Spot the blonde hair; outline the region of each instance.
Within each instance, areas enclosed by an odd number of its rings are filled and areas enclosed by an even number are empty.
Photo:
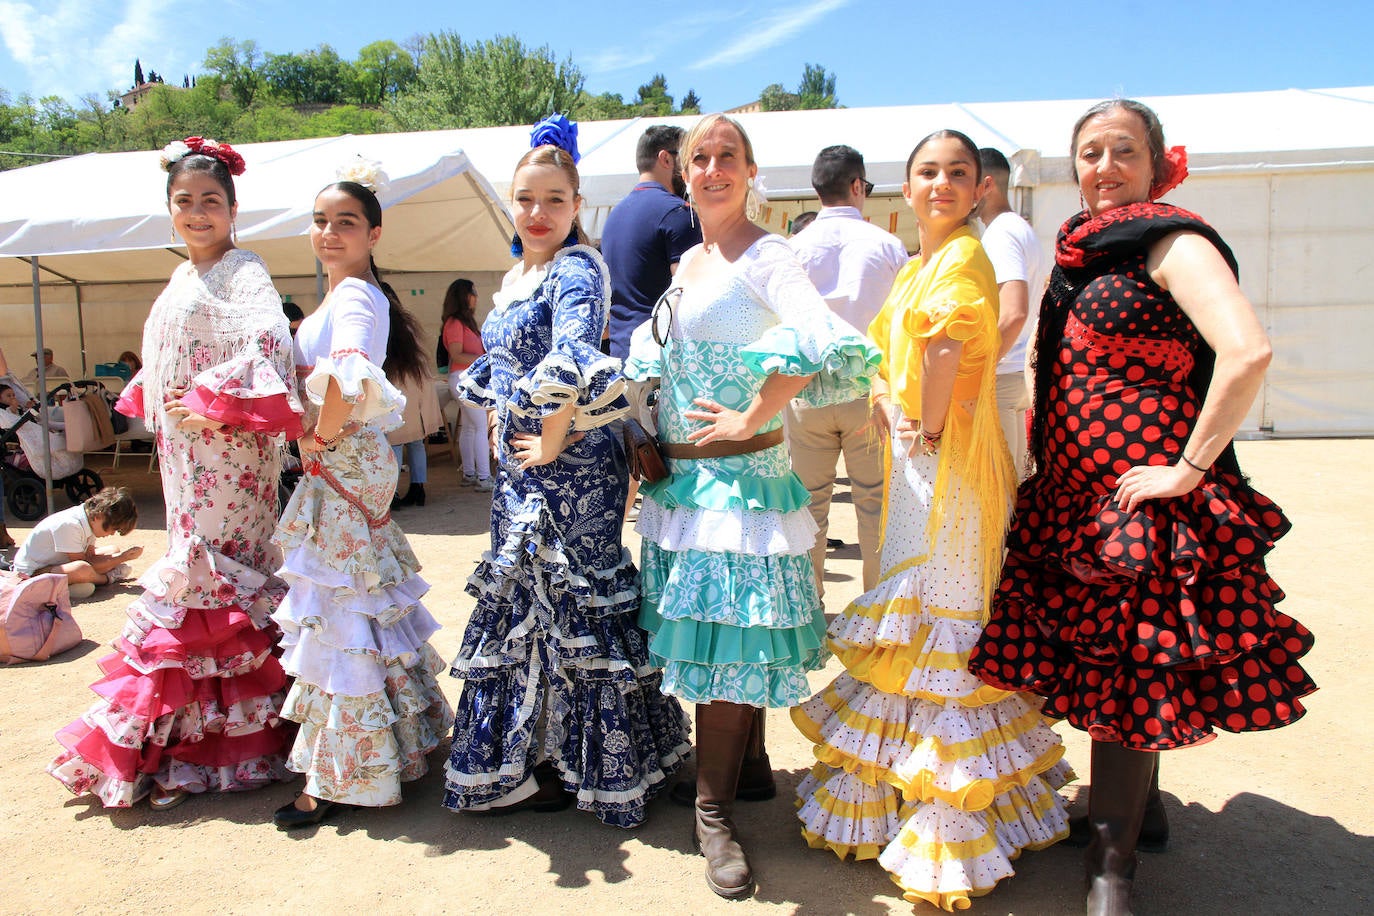
[[[545,144],[531,149],[522,156],[516,166],[515,173],[529,165],[552,167],[562,171],[570,183],[575,199],[580,199],[580,175],[571,155],[561,148],[550,144]],[[580,224],[580,218],[575,216],[573,220],[573,227],[578,244],[588,245],[591,241]]]
[[[687,177],[687,171],[690,166],[693,151],[713,128],[721,124],[729,125],[737,132],[742,142],[746,164],[758,170],[752,143],[747,133],[738,121],[722,113],[714,113],[701,118],[685,135],[679,150],[679,160],[685,182]],[[745,215],[751,221],[757,221],[762,210],[763,199],[751,181],[746,195],[745,204]],[[687,198],[691,206],[690,188]]]
[[[736,120],[723,113],[715,113],[703,117],[684,135],[679,152],[679,157],[684,173],[690,161],[692,151],[702,140],[709,131],[719,124],[724,123],[729,125],[737,131],[743,142],[746,162],[750,165],[757,165],[751,140],[740,123]]]

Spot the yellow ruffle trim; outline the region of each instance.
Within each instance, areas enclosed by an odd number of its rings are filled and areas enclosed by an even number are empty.
[[[899,775],[888,768],[855,758],[848,753],[824,743],[817,726],[798,706],[791,709],[792,721],[814,745],[814,752],[819,764],[844,771],[870,786],[886,784],[898,789],[908,801],[927,801],[938,799],[964,811],[982,811],[992,804],[996,797],[1014,786],[1024,787],[1031,779],[1048,770],[1063,758],[1063,744],[1055,744],[1027,767],[994,780],[977,779],[956,790],[941,789],[935,785],[936,774],[926,768],[909,775]],[[904,724],[880,722],[849,709],[845,703],[827,690],[824,695],[825,702],[841,720],[855,730],[890,740],[899,740],[912,746],[912,756],[930,752],[943,761],[952,762],[985,753],[985,749],[1007,743],[1041,724],[1043,716],[1033,709],[998,731],[994,741],[981,737],[946,746],[934,738],[908,733]]]
[[[880,639],[870,646],[856,646],[834,639],[827,640],[828,646],[851,676],[887,694],[920,697],[942,705],[953,699],[967,707],[983,706],[1006,698],[1011,692],[982,684],[968,695],[953,698],[924,691],[907,691],[906,685],[915,670],[965,671],[968,665],[968,652],[925,651],[935,625],[929,622],[918,625],[908,645]],[[897,599],[882,607],[862,607],[851,605],[853,615],[876,621],[889,614],[917,617],[923,613],[919,599]],[[979,621],[983,610],[956,611],[931,608],[932,613],[951,619]]]
[[[1054,807],[1055,796],[1052,791],[1043,793],[1039,798],[1028,804],[1022,796],[1008,797],[1006,801],[993,805],[986,814],[989,818],[988,832],[977,840],[949,843],[929,843],[912,838],[909,842],[901,832],[894,840],[918,858],[943,862],[972,859],[990,852],[996,846],[994,818],[1004,823],[1015,823],[1028,809],[1036,821],[1043,821],[1044,815]],[[896,874],[889,873],[889,877],[902,889],[904,899],[912,903],[925,902],[949,912],[970,908],[970,898],[985,896],[993,890],[998,882],[985,887],[977,887],[962,891],[940,892],[926,891],[905,886]],[[1026,850],[1036,851],[1048,848],[1068,836],[1067,827],[1050,840],[1030,844],[1010,852],[1008,858],[1014,861]]]
[[[1011,743],[1045,722],[1043,714],[1033,707],[1006,725],[962,742],[946,745],[933,738],[908,730],[905,722],[890,722],[869,716],[854,709],[831,688],[826,688],[819,697],[844,726],[852,731],[877,737],[885,743],[903,743],[919,750],[924,747],[932,748],[940,760],[948,762],[983,755],[987,749]],[[791,715],[799,730],[818,746],[817,750],[835,751],[820,734],[819,725],[806,715],[803,706],[792,707]],[[872,786],[879,783],[866,780]]]

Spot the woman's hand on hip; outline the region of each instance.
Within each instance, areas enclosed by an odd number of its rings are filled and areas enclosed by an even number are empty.
[[[709,424],[687,435],[687,441],[700,445],[716,441],[741,441],[751,438],[756,432],[749,425],[743,413],[727,408],[715,401],[708,398],[696,398],[692,401],[698,408],[682,412],[685,419],[705,422]]]
[[[1118,478],[1116,498],[1119,507],[1126,512],[1132,512],[1146,500],[1171,498],[1191,492],[1202,480],[1203,474],[1181,462],[1175,464],[1159,465],[1138,465],[1129,469]]]
[[[510,440],[511,453],[519,462],[519,468],[523,470],[552,463],[566,447],[582,439],[584,435],[581,431],[559,436],[549,434],[515,433]]]

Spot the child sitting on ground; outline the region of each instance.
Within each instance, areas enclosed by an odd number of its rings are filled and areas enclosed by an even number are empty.
[[[67,575],[72,599],[89,597],[98,585],[106,584],[128,577],[132,571],[126,561],[141,556],[142,548],[135,546],[116,553],[103,553],[96,550],[95,539],[118,534],[127,535],[134,529],[137,519],[137,508],[130,490],[125,487],[106,487],[83,503],[49,516],[38,523],[15,555],[13,568],[22,578],[47,573],[61,573]]]

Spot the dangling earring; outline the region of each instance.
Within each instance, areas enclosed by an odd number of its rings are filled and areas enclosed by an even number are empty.
[[[512,256],[517,257],[522,257],[523,253],[523,245],[522,241],[517,233],[513,233],[510,249]]]
[[[694,215],[694,208],[690,186],[688,186],[685,193],[685,197],[689,212],[689,225],[695,228]]]
[[[169,236],[171,243],[175,244],[177,242],[177,238],[174,223],[169,228]]]
[[[233,244],[237,245],[236,221],[231,221],[231,240]]]

